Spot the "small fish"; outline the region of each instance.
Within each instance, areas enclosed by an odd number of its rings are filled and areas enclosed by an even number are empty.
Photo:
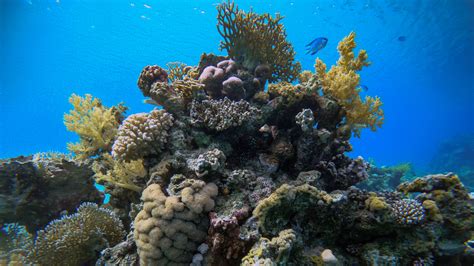
[[[363,91],[367,92],[369,89],[366,85],[360,84],[359,86]]]
[[[398,41],[402,42],[406,41],[406,36],[399,36],[398,39]]]
[[[328,41],[328,39],[324,37],[319,37],[315,39],[308,44],[306,45],[307,53],[305,54],[309,54],[314,55],[319,51],[323,49],[326,45]]]

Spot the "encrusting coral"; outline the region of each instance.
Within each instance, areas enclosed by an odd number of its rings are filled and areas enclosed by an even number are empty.
[[[374,97],[367,96],[362,100],[359,87],[360,77],[357,73],[364,67],[370,65],[367,54],[365,50],[360,50],[356,58],[353,50],[356,46],[355,39],[355,33],[353,31],[339,43],[338,48],[340,56],[337,65],[333,65],[330,70],[326,73],[326,65],[319,59],[316,60],[315,68],[324,93],[336,99],[343,108],[345,112],[346,125],[349,125],[355,136],[359,137],[361,129],[365,128],[369,128],[374,131],[383,124],[384,114],[381,108],[382,103],[378,97]]]
[[[295,53],[292,46],[286,39],[286,33],[284,27],[280,21],[284,18],[277,13],[274,18],[269,14],[258,15],[252,11],[246,12],[241,10],[232,2],[225,2],[217,6],[218,14],[218,30],[220,34],[224,39],[220,44],[221,49],[225,49],[231,58],[241,63],[245,67],[253,71],[258,65],[265,64],[269,65],[272,74],[269,78],[270,82],[277,81],[285,81],[290,82],[296,79],[301,69],[300,62],[294,62]]]
[[[119,126],[123,119],[123,113],[128,109],[121,104],[108,108],[102,105],[101,100],[87,93],[84,98],[74,94],[72,94],[68,101],[73,105],[74,109],[64,116],[64,123],[69,131],[73,131],[79,135],[80,139],[80,143],[68,143],[68,149],[75,154],[78,159],[85,159],[103,152],[110,151]]]
[[[140,265],[166,265],[170,264],[177,265],[188,265],[197,249],[198,245],[205,240],[209,221],[205,214],[214,208],[214,199],[217,195],[217,186],[212,183],[206,184],[202,181],[197,181],[182,189],[179,196],[166,196],[159,185],[155,184],[150,185],[143,191],[142,200],[144,201],[143,208],[138,214],[135,219],[135,229],[134,233],[140,259]]]
[[[29,251],[26,259],[28,263],[43,265],[80,265],[92,261],[96,258],[96,251],[119,243],[125,235],[122,223],[112,211],[99,207],[95,204],[89,203],[83,203],[74,215],[65,216],[58,220],[53,221],[43,230],[38,231],[32,250]]]

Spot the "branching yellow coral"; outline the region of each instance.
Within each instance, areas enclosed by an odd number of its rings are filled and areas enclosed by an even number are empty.
[[[294,85],[287,82],[278,82],[280,83],[268,84],[268,92],[272,97],[276,97],[280,96],[284,98],[287,103],[291,104],[296,103],[302,100],[305,95],[311,95],[313,92],[310,86],[305,86],[301,84]]]
[[[367,54],[365,50],[360,50],[356,58],[353,50],[356,46],[355,39],[356,33],[352,32],[342,40],[338,46],[340,57],[336,64],[326,73],[326,64],[317,58],[315,66],[319,81],[322,87],[324,94],[335,98],[345,111],[345,118],[346,124],[350,126],[355,136],[360,137],[360,133],[363,128],[369,128],[374,131],[383,124],[384,114],[381,108],[382,104],[381,100],[377,97],[366,96],[364,100],[359,95],[360,90],[359,88],[360,75],[356,73],[364,67],[370,65]]]
[[[182,80],[186,77],[190,77],[196,79],[199,73],[197,71],[196,67],[188,66],[186,64],[179,62],[171,62],[167,64],[168,70],[168,78],[170,82],[173,82],[177,80]]]
[[[278,14],[274,17],[267,13],[259,15],[251,11],[247,13],[241,10],[232,2],[226,2],[217,6],[218,14],[218,23],[217,27],[220,34],[224,39],[221,43],[220,48],[226,50],[231,58],[241,63],[246,68],[253,71],[258,64],[267,64],[271,67],[272,75],[269,82],[280,81],[285,81],[290,82],[296,79],[301,69],[300,62],[294,62],[295,53],[293,47],[286,39],[286,34],[284,26],[279,22],[284,18]]]
[[[143,159],[134,160],[129,162],[115,160],[110,154],[106,153],[101,156],[102,160],[94,162],[92,168],[95,173],[94,177],[95,177],[96,182],[100,183],[103,182],[109,182],[120,187],[138,192],[141,192],[142,188],[134,183],[134,179],[138,178],[142,178],[146,176],[147,172],[143,164]]]
[[[77,159],[85,159],[91,156],[97,155],[102,152],[110,150],[118,128],[123,118],[123,114],[127,108],[121,104],[108,108],[102,105],[101,100],[87,93],[84,98],[74,94],[72,94],[68,101],[75,107],[68,114],[64,114],[64,123],[68,130],[77,133],[80,138],[80,143],[68,143],[68,149],[75,154]]]

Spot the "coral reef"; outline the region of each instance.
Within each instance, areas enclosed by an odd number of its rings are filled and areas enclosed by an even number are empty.
[[[43,154],[31,156],[14,158],[0,161],[0,224],[15,223],[26,226],[27,231],[33,234],[37,230],[44,227],[49,221],[59,217],[61,213],[73,211],[84,201],[95,202],[102,202],[102,195],[94,188],[93,179],[93,173],[89,165],[83,162],[74,160],[67,156],[59,154]]]
[[[357,185],[357,187],[368,190],[373,191],[393,191],[404,181],[412,179],[415,173],[410,163],[405,163],[397,165],[386,167],[388,166],[377,167],[375,164],[371,163],[368,172],[368,178]]]
[[[121,104],[108,108],[102,105],[101,100],[87,93],[84,98],[74,94],[68,99],[75,109],[64,115],[64,123],[69,131],[73,131],[80,136],[80,143],[68,143],[68,149],[75,154],[78,159],[85,159],[92,156],[97,155],[102,152],[110,151],[119,126],[123,119],[123,113],[128,109]]]
[[[224,39],[220,47],[228,51],[228,57],[203,53],[196,67],[173,61],[163,68],[156,65],[144,67],[137,83],[147,102],[162,106],[147,113],[132,114],[123,121],[123,106],[107,108],[91,96],[71,98],[75,109],[65,117],[80,135],[81,142],[75,152],[79,162],[65,155],[44,155],[0,161],[0,207],[1,236],[6,238],[0,261],[52,265],[220,265],[458,265],[474,260],[474,213],[471,196],[455,174],[430,175],[412,180],[407,178],[411,171],[409,163],[393,167],[377,167],[360,157],[349,156],[351,136],[359,137],[363,128],[378,129],[384,120],[379,98],[361,98],[359,70],[369,65],[365,51],[354,54],[355,34],[351,33],[338,44],[340,59],[328,72],[323,61],[316,60],[316,73],[300,70],[299,64],[294,62],[294,50],[287,40],[280,16],[258,15],[252,11],[244,13],[232,1],[218,5],[218,29]],[[89,202],[80,206],[77,213],[53,221],[45,228],[47,222],[71,211],[84,201],[100,201],[100,195],[93,187],[93,178],[104,186],[111,199],[103,208]],[[41,228],[34,242],[23,230],[33,233]],[[6,223],[18,223],[12,228]]]
[[[202,181],[197,181],[181,190],[180,196],[166,196],[162,191],[159,185],[153,184],[149,186],[143,191],[142,200],[144,201],[143,208],[138,214],[135,219],[135,229],[134,234],[140,260],[140,265],[149,265],[156,264],[165,265],[169,264],[180,265],[185,265],[190,263],[199,244],[205,240],[207,234],[208,218],[204,215],[214,208],[214,198],[217,194],[217,189],[216,185],[212,183],[206,184]]]
[[[159,154],[164,149],[164,145],[168,142],[169,133],[168,132],[173,125],[174,119],[172,115],[163,110],[159,110],[155,109],[149,113],[141,113],[132,115],[127,118],[120,127],[115,141],[112,148],[112,154],[115,158],[127,161],[141,159],[149,155]]]
[[[294,62],[295,53],[292,46],[286,39],[286,33],[281,21],[284,18],[278,14],[274,18],[269,14],[259,15],[251,11],[247,13],[241,10],[232,2],[224,2],[217,7],[218,13],[218,30],[223,39],[220,45],[221,49],[225,49],[231,58],[241,63],[244,67],[253,71],[259,65],[264,64],[268,65],[272,74],[269,78],[270,81],[285,81],[290,82],[296,79],[301,69],[301,65],[297,62]]]
[[[469,187],[471,191],[474,191],[474,160],[471,159],[474,158],[474,134],[468,134],[466,135],[459,135],[447,140],[440,144],[430,163],[429,170],[438,173],[442,173],[453,172],[457,173],[460,179],[465,186]]]
[[[77,265],[96,260],[96,252],[119,243],[125,234],[122,224],[115,214],[108,209],[100,208],[96,204],[88,203],[83,203],[74,215],[65,216],[58,220],[53,221],[43,230],[38,231],[32,250],[29,251],[26,260],[30,263],[45,265]]]

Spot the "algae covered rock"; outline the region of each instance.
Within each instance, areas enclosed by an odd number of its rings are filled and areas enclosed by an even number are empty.
[[[100,203],[103,195],[94,187],[93,174],[90,164],[77,161],[63,154],[49,153],[40,153],[33,156],[19,157],[0,161],[0,224],[9,223],[18,223],[26,226],[27,230],[32,233],[42,228],[51,220],[58,218],[63,211],[72,212],[84,201]]]

